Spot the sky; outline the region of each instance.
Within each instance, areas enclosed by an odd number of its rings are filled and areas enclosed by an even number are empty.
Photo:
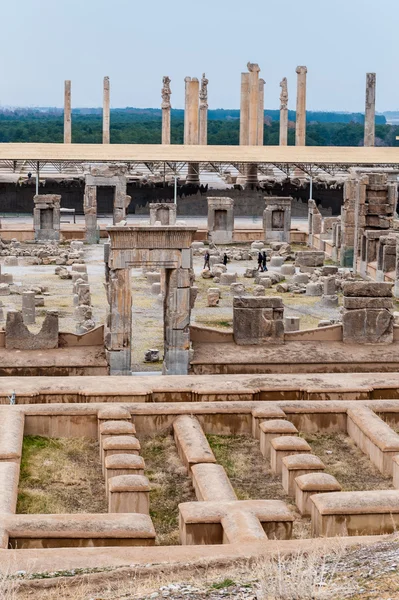
[[[72,107],[102,106],[102,78],[109,75],[111,86],[111,107],[160,107],[163,74],[171,76],[172,106],[181,109],[184,104],[184,77],[200,77],[204,71],[209,80],[208,95],[210,108],[240,108],[240,77],[248,61],[258,63],[265,82],[265,108],[279,108],[280,81],[284,76],[288,78],[289,108],[295,109],[296,65],[308,66],[307,91],[307,109],[312,110],[364,112],[366,72],[377,72],[377,112],[399,109],[398,47],[399,43],[399,0],[252,0],[58,0],[1,0],[2,31],[0,38],[0,106],[63,106],[64,79],[72,79]]]

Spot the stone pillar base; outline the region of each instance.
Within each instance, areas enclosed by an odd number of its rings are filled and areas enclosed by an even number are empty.
[[[163,366],[163,375],[187,375],[189,370],[190,350],[182,350],[176,349],[170,348],[172,349],[165,349],[164,359]]]
[[[98,244],[100,239],[100,231],[97,227],[96,229],[88,229],[87,228],[85,237],[87,245],[88,244]]]
[[[131,376],[131,349],[126,349],[124,350],[107,350],[106,353],[108,365],[109,365],[110,375]]]

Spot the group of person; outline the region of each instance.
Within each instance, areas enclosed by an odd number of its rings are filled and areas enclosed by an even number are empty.
[[[258,254],[258,271],[259,271],[263,272],[268,271],[267,266],[267,256],[265,251],[262,252],[264,253],[260,252]]]
[[[210,269],[210,255],[208,251],[206,251],[204,255],[204,269]],[[225,267],[226,266],[229,259],[226,253],[224,253],[223,259],[223,263]]]

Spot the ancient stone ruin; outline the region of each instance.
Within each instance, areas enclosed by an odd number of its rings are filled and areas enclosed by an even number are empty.
[[[234,220],[234,202],[232,199],[223,197],[208,197],[208,233],[209,241],[214,244],[229,244],[233,242]]]
[[[38,195],[34,196],[34,212],[33,210],[34,222],[35,240],[40,241],[48,241],[52,240],[56,241],[60,241],[60,208],[61,196],[54,194],[46,194],[44,195]]]

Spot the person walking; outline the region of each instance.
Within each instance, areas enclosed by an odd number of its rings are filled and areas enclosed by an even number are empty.
[[[259,252],[258,255],[258,271],[262,271],[263,270],[262,267],[263,257],[261,252]]]
[[[210,271],[210,255],[208,251],[206,251],[204,257],[204,269],[208,268]]]
[[[263,251],[262,260],[262,271],[268,271],[267,266],[267,256],[265,251]]]
[[[223,260],[224,267],[225,266],[227,266],[228,258],[226,253],[224,253]]]

